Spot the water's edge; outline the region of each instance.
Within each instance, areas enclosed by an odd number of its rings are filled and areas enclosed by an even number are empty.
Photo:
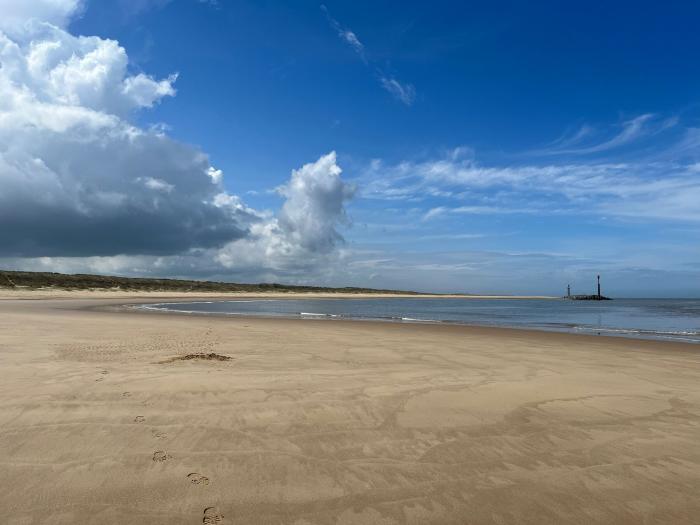
[[[457,325],[480,327],[494,327],[528,329],[551,332],[584,334],[700,344],[700,301],[686,300],[630,300],[619,302],[615,306],[597,307],[572,307],[568,301],[535,300],[531,301],[501,299],[487,300],[466,299],[470,303],[461,303],[457,300],[437,299],[442,302],[427,309],[425,299],[421,306],[411,305],[411,299],[375,299],[371,300],[341,299],[318,300],[310,299],[241,299],[237,300],[179,302],[163,302],[130,306],[139,310],[201,315],[298,319],[334,320]]]

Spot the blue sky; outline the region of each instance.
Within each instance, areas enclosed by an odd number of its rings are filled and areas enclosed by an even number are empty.
[[[87,238],[81,251],[16,251],[6,254],[9,265],[37,268],[54,267],[130,274],[153,273],[233,280],[271,280],[448,291],[511,293],[561,293],[569,281],[576,291],[590,291],[595,273],[601,272],[609,293],[621,296],[699,296],[700,290],[700,84],[698,20],[700,6],[692,2],[594,2],[576,6],[553,2],[266,2],[174,0],[68,1],[59,21],[54,12],[19,13],[48,21],[69,35],[93,35],[119,44],[129,56],[125,77],[140,75],[154,81],[171,78],[172,92],[156,92],[118,116],[121,121],[196,149],[222,175],[222,189],[239,214],[256,218],[225,228],[233,243],[222,251],[215,238],[197,243],[196,234],[176,252],[142,253],[132,247],[105,251]],[[174,211],[192,206],[173,201],[181,185],[154,168],[134,178],[167,196]],[[15,26],[4,31],[28,50],[38,36],[21,34]],[[257,242],[278,226],[286,236]],[[325,163],[309,165],[331,152],[337,155]],[[317,177],[324,177],[324,192],[316,192]],[[289,173],[309,164],[296,181]],[[265,256],[282,243],[286,247],[271,258]],[[112,105],[96,109],[112,115]]]

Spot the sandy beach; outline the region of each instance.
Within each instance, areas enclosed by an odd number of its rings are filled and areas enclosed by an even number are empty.
[[[10,524],[340,524],[523,524],[698,523],[700,502],[700,346],[504,329],[389,323],[207,317],[128,311],[116,305],[183,297],[179,294],[142,294],[2,292],[0,304],[0,462],[3,469],[0,494],[0,522]]]

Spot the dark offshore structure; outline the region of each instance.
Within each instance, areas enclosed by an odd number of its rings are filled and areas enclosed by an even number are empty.
[[[601,292],[600,275],[597,275],[597,294],[591,295],[571,295],[571,286],[567,284],[567,292],[566,299],[575,300],[612,300],[608,297],[603,296]]]

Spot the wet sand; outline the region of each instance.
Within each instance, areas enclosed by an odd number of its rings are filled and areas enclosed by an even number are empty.
[[[0,523],[199,524],[425,524],[698,523],[700,480],[700,346],[504,329],[360,322],[226,318],[110,311],[109,306],[125,302],[129,295],[77,298],[57,299],[5,298],[0,304]]]

